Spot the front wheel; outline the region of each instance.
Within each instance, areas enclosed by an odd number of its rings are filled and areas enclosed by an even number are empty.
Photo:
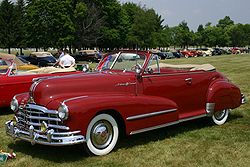
[[[226,110],[219,111],[214,113],[212,117],[212,119],[213,123],[217,125],[221,125],[225,123],[228,117],[229,113],[229,109],[224,109]]]
[[[96,155],[105,155],[111,152],[115,146],[117,142],[119,134],[119,131],[117,123],[115,119],[111,116],[107,114],[101,114],[94,117],[89,124],[87,129],[86,140],[87,152]]]

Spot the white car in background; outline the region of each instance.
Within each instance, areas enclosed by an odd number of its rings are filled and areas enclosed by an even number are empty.
[[[212,56],[213,49],[211,48],[201,48],[197,51],[199,51],[203,57],[208,56]]]

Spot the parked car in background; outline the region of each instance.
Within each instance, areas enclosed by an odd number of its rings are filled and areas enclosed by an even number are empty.
[[[184,54],[182,54],[179,52],[172,52],[173,55],[177,58],[185,57],[182,55]]]
[[[9,60],[13,61],[17,66],[18,69],[23,70],[29,70],[36,69],[39,67],[31,64],[27,61],[15,55],[11,54],[4,53],[0,53],[0,59]]]
[[[61,69],[53,67],[45,67],[38,69],[29,70],[22,68],[18,68],[21,66],[17,66],[15,62],[11,60],[1,59],[0,60],[0,90],[1,94],[0,99],[0,108],[3,107],[9,107],[10,102],[14,95],[25,92],[29,91],[29,89],[32,83],[34,78],[42,77],[57,76],[73,74],[80,73],[79,71],[77,72],[74,68],[66,69]]]
[[[207,56],[212,56],[212,51],[214,51],[210,48],[200,48],[196,50],[201,53],[198,54],[202,56],[204,57]]]
[[[73,57],[74,57],[76,61],[86,61],[95,62],[99,62],[102,57],[102,55],[99,51],[95,50],[80,50],[78,54],[73,55]]]
[[[234,54],[239,54],[243,53],[243,50],[240,48],[235,47],[231,49],[231,53]]]
[[[196,57],[200,56],[201,54],[198,52],[194,50],[190,50],[184,49],[185,50],[180,50],[180,52],[185,58]]]
[[[172,52],[158,52],[154,54],[157,54],[160,59],[168,59],[175,58],[175,57]]]
[[[222,55],[223,54],[223,50],[219,48],[213,48],[212,55]]]
[[[22,57],[31,63],[32,64],[40,66],[38,67],[53,66],[56,62],[57,60],[56,59],[50,52],[33,52],[28,56],[27,56]]]
[[[55,146],[61,146],[77,144],[85,144],[87,152],[96,155],[105,155],[112,151],[116,145],[120,135],[124,134],[131,135],[172,125],[187,121],[204,117],[209,117],[214,124],[221,125],[227,121],[229,110],[240,106],[245,100],[241,93],[239,88],[228,80],[225,76],[216,71],[215,67],[209,64],[201,65],[182,65],[160,64],[157,55],[147,51],[116,51],[106,54],[98,65],[95,72],[84,73],[60,77],[46,78],[34,81],[29,92],[17,95],[12,100],[11,107],[15,114],[14,119],[6,122],[6,133],[14,138],[18,138],[35,144],[39,144]]]

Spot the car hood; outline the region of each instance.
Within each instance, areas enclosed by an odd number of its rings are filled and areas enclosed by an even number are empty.
[[[65,76],[53,77],[48,78],[39,80],[34,83],[31,88],[31,94],[36,104],[39,104],[43,106],[47,106],[51,101],[60,99],[61,103],[64,100],[75,97],[85,96],[102,95],[113,94],[130,93],[134,93],[135,79],[135,73],[124,73],[120,72],[116,73],[110,72],[96,72],[94,73],[85,73],[69,75]],[[130,88],[129,89],[127,83],[131,83]]]

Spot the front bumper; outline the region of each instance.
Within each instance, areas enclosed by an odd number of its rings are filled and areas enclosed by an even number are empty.
[[[55,146],[59,146],[72,145],[82,143],[86,141],[84,137],[85,136],[79,135],[80,131],[64,132],[54,132],[53,128],[49,130],[45,133],[39,133],[35,131],[33,125],[29,126],[28,130],[23,130],[19,128],[15,125],[13,121],[9,121],[5,123],[6,131],[6,133],[15,139],[16,138],[31,142],[32,145],[36,144],[48,145]]]

